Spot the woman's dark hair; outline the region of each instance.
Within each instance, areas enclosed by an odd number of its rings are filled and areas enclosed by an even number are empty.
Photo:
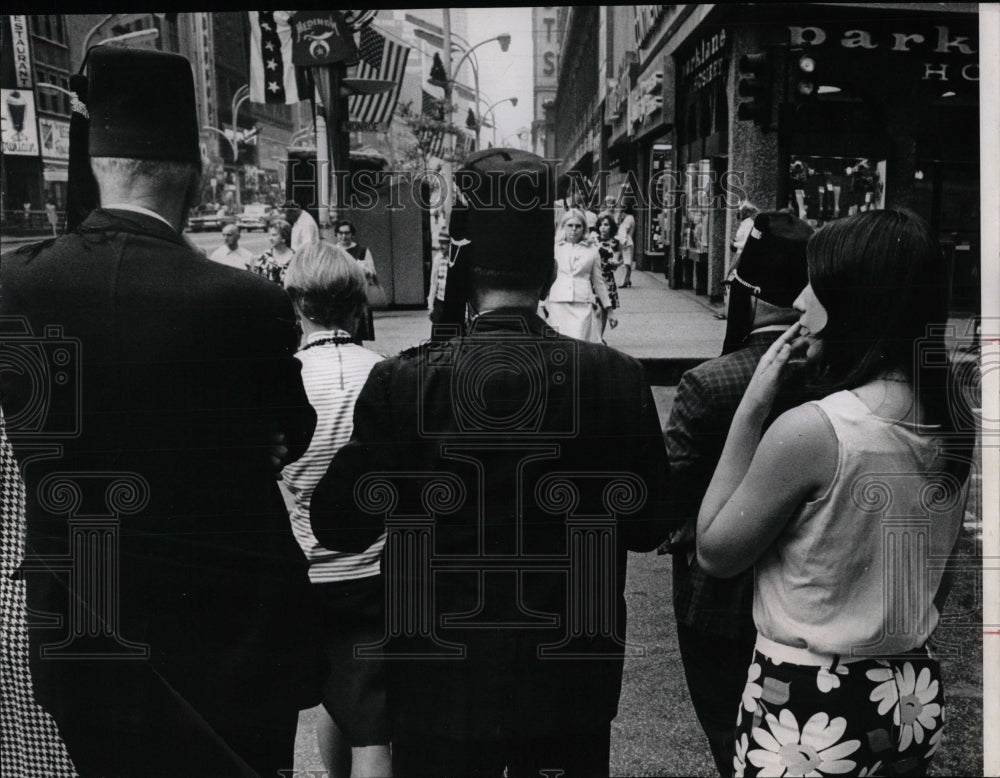
[[[345,227],[349,228],[352,236],[356,236],[357,232],[354,225],[350,220],[342,219],[338,220],[335,226],[335,231],[339,231],[341,227]]]
[[[895,368],[910,380],[929,424],[940,424],[945,432],[955,432],[954,403],[960,394],[952,391],[952,372],[943,338],[948,316],[948,273],[941,250],[925,221],[914,212],[903,208],[865,212],[828,223],[811,237],[807,245],[809,283],[828,315],[828,322],[818,336],[823,346],[813,383],[823,394],[858,387]]]
[[[278,219],[271,223],[271,227],[277,229],[282,240],[286,247],[290,247],[292,227],[286,220]]]
[[[599,217],[595,225],[599,235],[599,231],[602,224],[606,222],[610,225],[610,232],[612,238],[616,236],[618,229],[618,225],[614,219],[614,218],[606,214]]]

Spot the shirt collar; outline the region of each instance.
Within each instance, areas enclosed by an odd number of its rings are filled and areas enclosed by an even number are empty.
[[[352,338],[351,334],[343,330],[337,328],[330,330],[321,330],[310,333],[307,338],[307,343],[311,343],[317,340],[333,338]]]
[[[121,210],[135,212],[157,219],[167,225],[172,231],[176,232],[173,226],[162,216],[154,211],[143,207],[130,204],[118,203],[103,205],[101,207],[106,210]]]

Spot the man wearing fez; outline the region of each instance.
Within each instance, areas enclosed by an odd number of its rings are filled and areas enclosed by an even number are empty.
[[[732,776],[736,718],[747,677],[746,670],[757,637],[752,614],[753,570],[732,579],[711,578],[699,567],[695,555],[695,525],[700,505],[722,452],[737,407],[764,352],[799,316],[791,304],[807,283],[806,244],[813,230],[807,223],[784,211],[757,215],[730,284],[724,354],[687,371],[680,380],[665,433],[671,472],[671,487],[667,502],[669,518],[685,523],[664,548],[673,554],[673,599],[681,657],[692,702],[721,776]],[[800,392],[785,391],[776,404],[774,416],[805,400]]]
[[[29,610],[37,617],[29,632],[31,669],[36,699],[53,716],[80,776],[275,776],[292,765],[298,710],[317,704],[324,671],[311,634],[310,583],[275,480],[276,470],[306,450],[315,422],[294,357],[297,341],[292,303],[280,288],[246,272],[214,263],[191,249],[180,235],[190,206],[200,191],[201,160],[191,64],[179,55],[108,47],[91,50],[88,69],[89,155],[101,203],[73,232],[4,256],[2,314],[22,322],[20,340],[5,339],[2,404],[8,431],[27,486],[27,529],[23,569]],[[47,362],[40,372],[29,369],[32,355]]]
[[[384,640],[394,773],[398,777],[532,776],[547,768],[569,777],[609,774],[610,723],[617,713],[624,654],[626,551],[650,551],[668,534],[660,502],[668,466],[652,395],[639,361],[606,347],[559,336],[535,312],[557,274],[552,253],[551,170],[540,157],[511,148],[473,153],[454,177],[460,192],[449,225],[454,263],[448,274],[446,311],[461,311],[438,329],[439,339],[376,365],[357,401],[353,439],[340,450],[311,498],[314,534],[326,547],[350,551],[365,548],[385,529],[386,633]],[[468,308],[467,334],[460,331]]]

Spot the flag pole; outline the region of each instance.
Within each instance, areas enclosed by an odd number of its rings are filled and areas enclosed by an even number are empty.
[[[330,213],[331,207],[329,180],[330,162],[329,158],[327,137],[329,129],[322,111],[313,110],[314,131],[316,138],[316,189],[318,200],[318,219],[320,228],[328,228],[330,221]],[[314,86],[314,103],[319,104],[318,88]]]

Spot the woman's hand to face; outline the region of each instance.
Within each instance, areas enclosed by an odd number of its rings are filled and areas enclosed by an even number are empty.
[[[789,364],[794,361],[794,357],[800,355],[808,345],[808,341],[798,337],[801,329],[800,323],[796,322],[777,339],[761,358],[740,404],[740,411],[753,416],[763,422],[770,413],[776,396],[792,369]]]

